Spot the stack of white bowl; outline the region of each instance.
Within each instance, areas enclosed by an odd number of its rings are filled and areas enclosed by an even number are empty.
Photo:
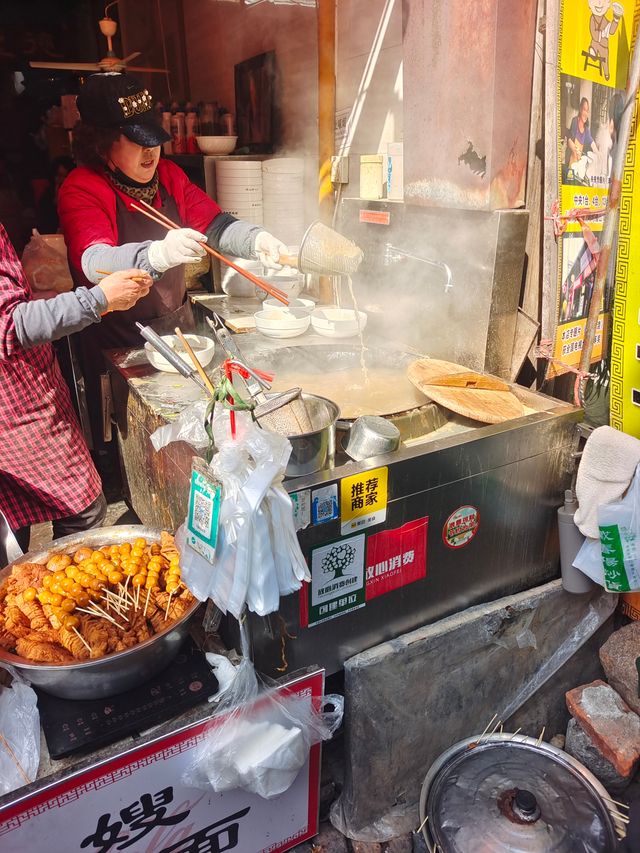
[[[242,220],[255,224],[263,225],[263,198],[261,161],[218,160],[216,164],[216,200],[223,210]]]
[[[279,158],[262,161],[264,216],[264,225],[268,231],[287,244],[300,244],[304,231],[304,160],[300,158]]]

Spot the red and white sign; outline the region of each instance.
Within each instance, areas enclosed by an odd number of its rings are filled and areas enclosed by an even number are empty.
[[[443,528],[442,535],[443,541],[446,546],[453,549],[459,548],[465,546],[475,537],[480,525],[480,514],[476,507],[469,505],[461,506],[449,516]]]
[[[407,523],[397,529],[384,531],[369,537],[367,541],[365,591],[367,600],[374,598],[426,577],[426,567],[428,516]]]
[[[241,790],[217,793],[187,786],[180,780],[203,740],[211,735],[224,719],[222,715],[193,725],[68,777],[0,809],[0,850],[4,853],[109,853],[122,850],[137,853],[281,853],[314,836],[318,828],[320,744],[311,748],[307,762],[290,788],[270,801]],[[320,670],[282,687],[282,691],[314,704],[320,702],[323,691],[324,671]]]
[[[390,224],[391,214],[387,211],[381,211],[360,209],[359,214],[359,222],[364,223],[375,224],[389,226]]]

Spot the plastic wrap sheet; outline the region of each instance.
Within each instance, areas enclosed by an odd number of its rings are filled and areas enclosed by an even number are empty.
[[[4,795],[34,781],[37,775],[40,755],[40,725],[36,694],[30,686],[19,680],[14,680],[11,687],[0,687],[0,794]]]
[[[598,590],[591,595],[573,596],[563,591],[559,581],[466,610],[356,655],[345,663],[345,760],[346,772],[343,792],[331,811],[331,823],[347,836],[356,840],[383,842],[419,826],[417,803],[423,779],[434,760],[458,740],[480,734],[490,720],[506,720],[540,689],[608,619],[616,607],[617,596]]]

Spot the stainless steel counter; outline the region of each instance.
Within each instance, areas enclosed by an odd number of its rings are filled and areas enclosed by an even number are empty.
[[[577,445],[576,425],[583,415],[574,407],[514,385],[528,415],[496,426],[484,426],[451,415],[431,403],[396,418],[405,443],[398,452],[357,464],[340,455],[334,468],[308,477],[284,482],[289,491],[308,501],[320,487],[339,494],[342,479],[383,467],[388,470],[388,498],[385,520],[363,531],[365,549],[370,547],[371,537],[383,531],[400,531],[406,523],[427,518],[426,571],[421,578],[365,602],[363,607],[305,628],[308,589],[282,600],[280,613],[266,619],[250,618],[253,648],[257,668],[270,674],[315,663],[326,668],[328,674],[338,671],[347,657],[416,627],[478,603],[534,586],[557,576],[559,556],[556,513],[574,466],[572,455]],[[156,454],[150,446],[149,433],[169,420],[200,392],[181,377],[157,373],[135,353],[110,354],[112,381],[123,461],[128,477],[132,505],[144,524],[174,528],[184,520],[193,451],[183,443],[174,443]],[[344,540],[339,518],[316,524],[311,523],[299,532],[300,545],[311,567],[316,549]],[[479,523],[475,536],[463,547],[450,547],[442,533],[452,514],[465,505],[474,508]],[[314,342],[310,336],[274,343],[252,333],[236,338],[246,356],[277,347],[328,343],[324,338]],[[217,310],[234,308],[230,299],[214,297]],[[234,641],[231,625],[225,639]]]

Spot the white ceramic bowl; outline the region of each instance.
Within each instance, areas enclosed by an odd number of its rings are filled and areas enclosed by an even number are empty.
[[[302,175],[304,172],[304,160],[299,158],[274,158],[274,159],[263,161],[262,168],[264,173],[281,174],[287,174]]]
[[[366,327],[367,317],[365,312],[360,311],[356,313],[353,309],[346,309],[329,307],[317,309],[311,314],[311,323],[314,331],[323,336],[334,338],[342,338],[355,336]]]
[[[267,308],[254,314],[256,329],[267,337],[278,338],[291,338],[304,334],[310,325],[310,313],[304,308],[289,308],[281,305],[277,308]]]
[[[215,345],[213,340],[203,336],[191,334],[185,334],[186,338],[197,357],[203,367],[210,363],[214,355]],[[158,352],[154,348],[150,343],[146,342],[144,347],[149,362],[158,370],[173,373],[177,373],[176,369]],[[163,335],[162,340],[170,346],[185,361],[191,366],[191,360],[176,335]]]
[[[296,304],[295,308],[302,308],[309,312],[313,311],[316,307],[316,303],[312,299],[300,298],[298,296],[297,300],[300,305]],[[279,301],[272,297],[267,297],[264,301],[264,308],[281,308],[285,307]]]
[[[220,160],[216,162],[216,177],[221,176],[236,177],[253,175],[261,181],[262,173],[261,161],[251,161],[234,158],[227,160]]]
[[[229,154],[236,148],[237,136],[204,136],[198,135],[196,138],[198,146],[201,152],[208,155],[222,155]]]
[[[227,295],[235,297],[253,297],[256,289],[254,284],[233,269],[221,263],[222,279],[221,283],[222,289]],[[257,260],[250,260],[237,257],[229,256],[230,260],[240,267],[247,270],[257,276],[262,277],[263,273],[263,268],[261,263]]]
[[[216,187],[246,188],[247,190],[262,191],[263,184],[260,173],[241,172],[239,173],[218,173],[216,176]]]
[[[232,153],[236,146],[238,136],[220,135],[214,136],[198,135],[196,138],[198,146],[201,152],[208,155],[227,155]]]
[[[302,291],[305,283],[304,275],[289,267],[284,267],[280,271],[266,270],[262,277],[270,284],[281,290],[290,298],[297,298]],[[265,294],[263,290],[259,289],[261,294]]]

